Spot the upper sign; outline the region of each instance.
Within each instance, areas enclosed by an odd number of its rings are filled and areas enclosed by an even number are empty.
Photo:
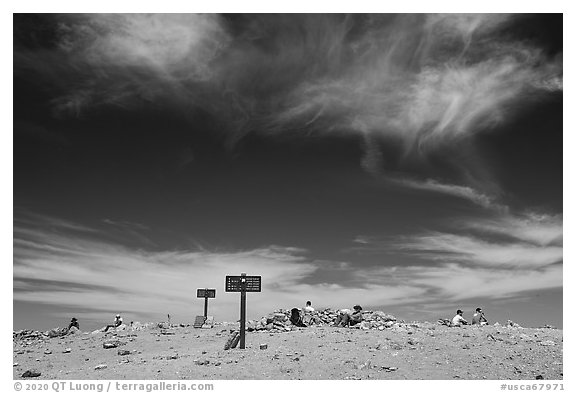
[[[216,293],[216,289],[197,289],[197,297],[202,298],[206,297],[207,298],[215,298]]]
[[[226,276],[225,292],[240,292],[243,290],[247,292],[261,292],[261,276]],[[242,280],[246,280],[243,284]],[[242,288],[244,283],[244,289]]]

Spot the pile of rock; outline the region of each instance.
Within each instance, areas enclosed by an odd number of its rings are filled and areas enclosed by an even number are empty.
[[[247,331],[272,331],[279,332],[290,331],[295,328],[290,321],[290,310],[279,309],[263,317],[259,320],[251,320],[247,322]],[[397,318],[382,311],[374,311],[368,310],[362,312],[364,320],[363,322],[354,326],[361,329],[377,329],[381,330],[397,325]],[[307,313],[303,321],[311,325],[333,325],[338,315],[338,310],[327,308],[325,309]]]
[[[13,341],[29,341],[44,340],[56,337],[61,337],[79,332],[78,328],[72,327],[69,329],[61,327],[57,327],[44,332],[29,330],[25,330],[13,331]]]
[[[45,339],[49,337],[42,332],[30,330],[20,330],[18,331],[13,331],[13,339],[14,341],[23,340],[32,340]]]

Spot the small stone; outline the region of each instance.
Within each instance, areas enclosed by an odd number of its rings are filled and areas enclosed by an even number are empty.
[[[261,349],[259,350],[264,350],[268,348],[268,345],[266,344],[260,344],[259,348]]]
[[[41,376],[41,372],[40,372],[36,370],[26,370],[22,375],[23,378],[28,378],[37,377]]]
[[[103,348],[106,349],[110,349],[115,348],[117,347],[117,343],[111,342],[105,342],[107,343],[103,343]]]
[[[48,350],[45,350],[44,353],[45,354],[50,355],[48,354],[52,354],[52,351]]]
[[[118,355],[122,356],[129,355],[130,355],[131,352],[128,350],[118,350]]]
[[[15,367],[19,365],[19,363],[15,362],[14,364],[13,362],[13,367]]]
[[[555,342],[551,340],[545,340],[547,341],[542,341],[540,344],[540,345],[545,346],[554,346],[555,344]]]
[[[107,367],[107,365],[105,364],[101,364],[96,366],[95,365],[94,370],[99,370],[106,369]]]
[[[541,375],[538,375],[534,378],[537,380],[542,380],[545,378]]]
[[[67,348],[62,352],[65,353],[70,353],[71,352],[71,348]]]

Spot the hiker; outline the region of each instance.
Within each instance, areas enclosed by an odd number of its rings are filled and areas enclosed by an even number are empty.
[[[77,318],[73,317],[67,329],[68,332],[72,327],[78,328],[76,329],[80,330],[79,324]]]
[[[316,310],[312,307],[311,302],[312,301],[308,301],[307,300],[306,305],[304,308],[304,312],[313,312]]]
[[[290,320],[293,325],[299,327],[307,327],[307,326],[303,321],[302,315],[299,309],[297,308],[293,308],[292,307],[291,312]]]
[[[476,312],[473,315],[472,321],[472,325],[476,325],[477,324],[481,326],[489,324],[481,308],[476,308]]]
[[[350,311],[349,309],[345,309],[341,310],[339,314],[334,323],[335,326],[340,326],[344,327],[348,326],[352,326],[363,321],[362,308],[360,305],[355,305],[353,308],[354,311]]]
[[[468,323],[463,317],[463,311],[461,310],[457,310],[456,314],[453,318],[451,324],[451,326],[455,327],[456,326],[467,325]]]
[[[123,321],[120,315],[121,314],[117,314],[115,318],[114,323],[112,324],[107,325],[104,331],[105,332],[107,332],[109,328],[115,328],[121,325],[122,325]]]
[[[311,301],[307,301],[305,306],[302,311],[303,311],[303,323],[309,326],[313,324],[321,324],[321,322],[320,318],[316,315],[315,310],[311,305]]]

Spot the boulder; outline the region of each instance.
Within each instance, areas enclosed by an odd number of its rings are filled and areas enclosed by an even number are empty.
[[[41,376],[41,372],[40,372],[36,370],[26,370],[22,375],[23,378],[30,378],[37,377]]]

